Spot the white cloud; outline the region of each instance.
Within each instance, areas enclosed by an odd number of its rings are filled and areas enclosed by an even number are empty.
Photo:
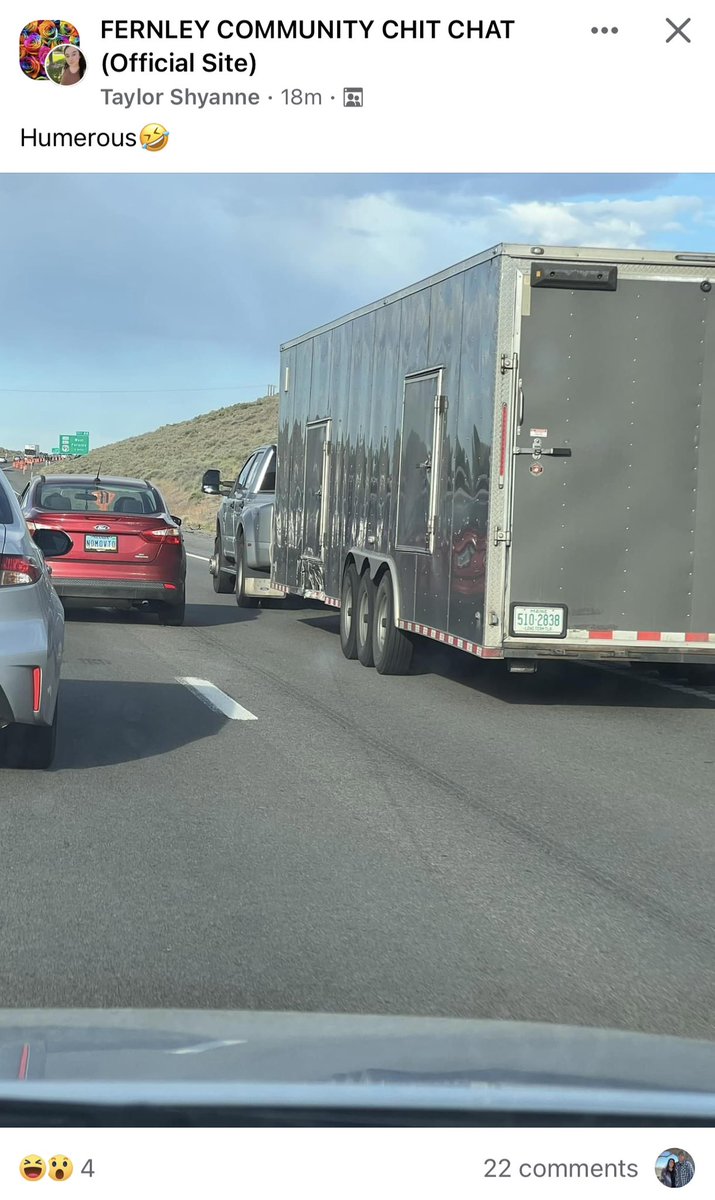
[[[463,197],[447,197],[434,209],[415,208],[395,193],[373,193],[357,197],[325,196],[299,204],[290,214],[282,213],[278,221],[274,212],[249,220],[253,236],[262,236],[265,254],[284,260],[294,278],[354,294],[356,287],[370,295],[402,285],[505,240],[542,244],[634,247],[656,245],[677,250],[679,232],[712,218],[703,199],[691,196],[672,196],[555,202],[538,200],[506,202],[496,197],[477,197],[468,208]],[[266,220],[263,236],[257,229]]]

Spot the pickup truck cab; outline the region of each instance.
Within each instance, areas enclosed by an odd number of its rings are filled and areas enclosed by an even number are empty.
[[[202,493],[223,496],[217,513],[213,556],[209,566],[215,592],[224,594],[235,593],[238,607],[254,607],[261,598],[284,599],[284,593],[270,586],[270,554],[271,532],[275,494],[276,445],[270,444],[258,448],[249,455],[233,483],[221,479],[221,472],[215,468],[205,471],[202,481]]]

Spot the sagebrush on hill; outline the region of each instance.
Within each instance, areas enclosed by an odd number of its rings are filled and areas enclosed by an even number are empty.
[[[239,469],[254,447],[277,440],[279,396],[269,396],[252,402],[228,406],[173,425],[165,425],[154,431],[99,448],[88,455],[65,463],[48,464],[44,473],[88,474],[100,470],[104,476],[117,475],[151,479],[164,494],[172,512],[193,528],[213,527],[218,501],[216,497],[203,497],[200,491],[202,473],[209,467],[218,467],[225,479],[235,479]]]

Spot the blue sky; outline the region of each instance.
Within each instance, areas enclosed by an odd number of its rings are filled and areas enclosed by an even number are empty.
[[[577,176],[541,175],[67,175],[0,175],[0,213],[5,231],[0,348],[0,444],[16,448],[28,440],[50,450],[59,432],[89,429],[95,446],[241,400],[252,400],[277,381],[279,343],[502,240],[711,251],[715,249],[715,175]]]

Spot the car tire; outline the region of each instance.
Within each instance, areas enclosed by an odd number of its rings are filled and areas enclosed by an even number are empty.
[[[373,651],[373,625],[375,590],[375,586],[369,575],[369,569],[360,577],[357,592],[356,614],[355,621],[357,658],[363,666],[370,667],[374,666]]]
[[[243,533],[241,530],[236,537],[236,573],[235,588],[236,600],[238,607],[248,609],[257,607],[258,601],[256,597],[247,595],[245,590],[246,578],[246,567],[245,544]]]
[[[413,652],[412,638],[395,624],[394,590],[390,573],[386,571],[381,578],[377,588],[374,604],[373,625],[373,660],[378,673],[385,675],[405,675],[409,670]]]
[[[6,766],[14,769],[29,770],[47,770],[52,764],[55,756],[56,746],[59,703],[56,702],[52,724],[48,726],[13,724],[4,731],[4,759]]]
[[[236,580],[234,575],[225,569],[225,560],[223,554],[221,536],[217,533],[214,545],[214,557],[216,561],[216,570],[212,577],[214,590],[217,594],[230,594],[234,589]]]
[[[164,602],[160,614],[160,621],[162,625],[172,627],[178,627],[183,626],[185,619],[185,611],[186,605],[185,596],[182,596],[181,600],[178,604],[168,603]]]
[[[346,659],[352,660],[357,659],[356,620],[359,577],[354,563],[350,563],[344,573],[341,594],[340,621],[340,639],[342,652]]]

